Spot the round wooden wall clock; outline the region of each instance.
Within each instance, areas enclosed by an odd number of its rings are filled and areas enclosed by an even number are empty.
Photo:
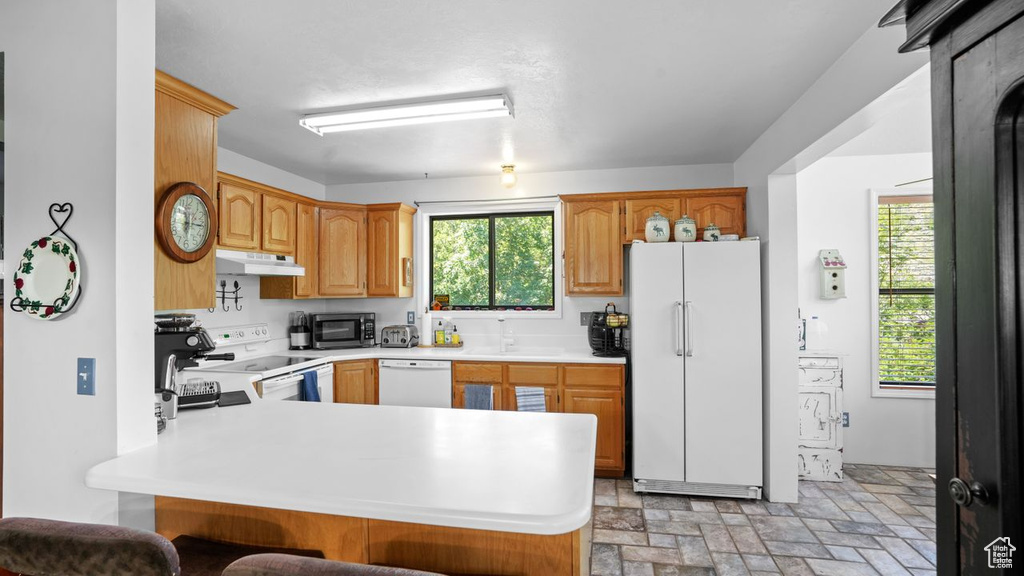
[[[192,182],[181,182],[171,186],[164,194],[160,200],[157,208],[155,225],[157,237],[165,252],[174,260],[185,263],[195,262],[205,257],[214,245],[217,235],[217,225],[216,210],[212,200],[204,189]]]

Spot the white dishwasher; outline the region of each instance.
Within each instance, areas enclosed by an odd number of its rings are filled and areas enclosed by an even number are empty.
[[[420,360],[380,359],[379,364],[379,405],[431,407],[451,408],[452,394],[451,361]]]

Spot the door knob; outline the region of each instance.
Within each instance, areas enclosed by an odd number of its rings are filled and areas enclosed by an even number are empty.
[[[987,489],[979,482],[975,481],[969,485],[959,478],[954,478],[949,481],[948,487],[949,493],[953,501],[959,506],[968,507],[976,501],[980,504],[984,505],[989,501],[989,495]]]

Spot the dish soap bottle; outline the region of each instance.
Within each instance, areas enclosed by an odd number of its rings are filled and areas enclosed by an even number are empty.
[[[435,344],[443,345],[445,342],[445,333],[443,325],[440,319],[437,326],[434,331],[434,340]]]
[[[452,344],[456,345],[460,345],[461,341],[461,338],[457,330],[457,326],[453,326],[452,337]]]

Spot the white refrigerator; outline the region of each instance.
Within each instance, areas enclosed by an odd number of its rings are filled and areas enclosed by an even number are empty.
[[[633,244],[630,255],[630,306],[633,426],[633,477],[635,491],[759,499],[762,485],[762,397],[760,243],[756,241]]]

